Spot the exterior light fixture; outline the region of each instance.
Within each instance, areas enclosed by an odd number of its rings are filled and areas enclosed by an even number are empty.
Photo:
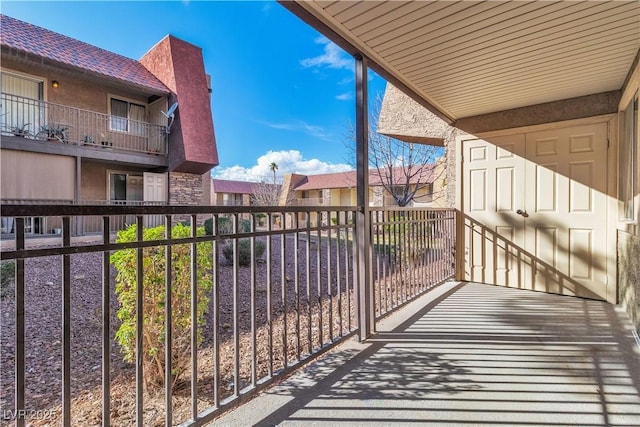
[[[52,83],[52,87],[54,88],[58,88],[59,86],[59,82],[57,80],[53,80]]]

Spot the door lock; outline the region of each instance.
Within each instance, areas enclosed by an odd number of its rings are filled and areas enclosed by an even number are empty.
[[[517,214],[522,216],[526,218],[529,216],[527,212],[520,209],[519,208],[516,212]]]

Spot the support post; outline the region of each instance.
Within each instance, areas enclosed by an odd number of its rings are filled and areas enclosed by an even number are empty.
[[[368,105],[367,82],[367,59],[359,55],[355,57],[356,93],[356,135],[357,191],[357,214],[355,220],[356,245],[358,261],[357,277],[358,295],[359,337],[361,341],[369,337],[374,331],[375,321],[371,274],[371,258],[370,254],[371,244],[369,205],[368,136]]]
[[[460,281],[465,281],[465,272],[464,268],[465,264],[465,254],[464,250],[465,240],[465,222],[463,213],[459,209],[455,209],[455,258],[455,280]]]
[[[82,179],[81,175],[82,167],[82,156],[76,156],[75,167],[76,165],[76,170],[74,197],[74,204],[81,204],[82,199],[81,188],[81,183]],[[77,236],[84,234],[84,224],[85,218],[81,216],[76,216],[74,220],[74,234]]]

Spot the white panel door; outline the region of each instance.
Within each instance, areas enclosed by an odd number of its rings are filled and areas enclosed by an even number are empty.
[[[167,202],[167,173],[156,173],[144,172],[144,189],[143,200],[146,202]]]
[[[523,287],[518,272],[517,248],[524,246],[524,223],[516,211],[524,205],[524,160],[522,156],[524,152],[524,135],[515,135],[492,139],[492,144],[482,140],[464,141],[464,189],[466,257],[467,261],[465,265],[467,280],[511,286]]]
[[[144,172],[143,176],[144,180],[143,193],[143,200],[146,202],[153,202],[153,204],[165,204],[167,201],[168,193],[167,188],[168,182],[166,173],[156,173]],[[146,227],[154,227],[164,223],[164,219],[162,215],[146,215],[144,219]]]
[[[607,241],[606,214],[607,198],[606,194],[607,124],[598,124],[530,133],[526,134],[526,183],[527,211],[530,215],[526,219],[526,247],[534,255],[532,267],[526,270],[532,274],[531,280],[535,290],[605,299]]]
[[[590,125],[491,138],[487,141],[475,139],[463,142],[463,212],[465,216],[465,280],[606,300],[606,268],[607,251],[606,206],[607,124]]]

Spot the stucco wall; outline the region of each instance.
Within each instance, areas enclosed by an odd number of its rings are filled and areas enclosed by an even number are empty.
[[[391,84],[387,84],[378,120],[377,132],[405,141],[441,145],[445,134],[450,128],[445,122],[412,99]]]
[[[444,175],[444,182],[442,185],[445,187],[440,190],[444,193],[444,207],[452,208],[455,207],[457,186],[459,183],[456,182],[457,171],[456,154],[456,136],[461,133],[459,130],[455,129],[448,133],[445,139],[445,156],[446,166],[445,171],[440,175]]]
[[[75,158],[71,157],[3,149],[0,154],[2,177],[0,185],[2,198],[9,199],[74,200],[75,196]]]
[[[96,81],[83,78],[76,73],[65,71],[54,70],[49,67],[41,67],[36,65],[22,63],[3,58],[2,71],[17,74],[24,74],[44,80],[44,89],[46,101],[107,114],[109,107],[109,95],[119,97],[138,102],[143,105],[147,104],[148,95],[140,92],[135,92],[121,87],[101,85]],[[51,83],[54,79],[59,82],[59,88],[52,88]]]
[[[182,172],[203,174],[218,164],[218,160],[208,86],[201,48],[172,36],[167,36],[146,53],[139,62],[175,93],[170,102],[178,101],[179,105],[169,139],[170,151],[170,170]]]
[[[107,177],[108,171],[119,172],[135,172],[140,175],[144,173],[144,169],[126,166],[118,164],[109,164],[82,160],[81,167],[81,199],[86,201],[91,200],[100,201],[109,199],[107,191]]]
[[[640,237],[618,230],[618,295],[619,303],[624,307],[626,312],[628,313],[637,329],[640,329]]]

